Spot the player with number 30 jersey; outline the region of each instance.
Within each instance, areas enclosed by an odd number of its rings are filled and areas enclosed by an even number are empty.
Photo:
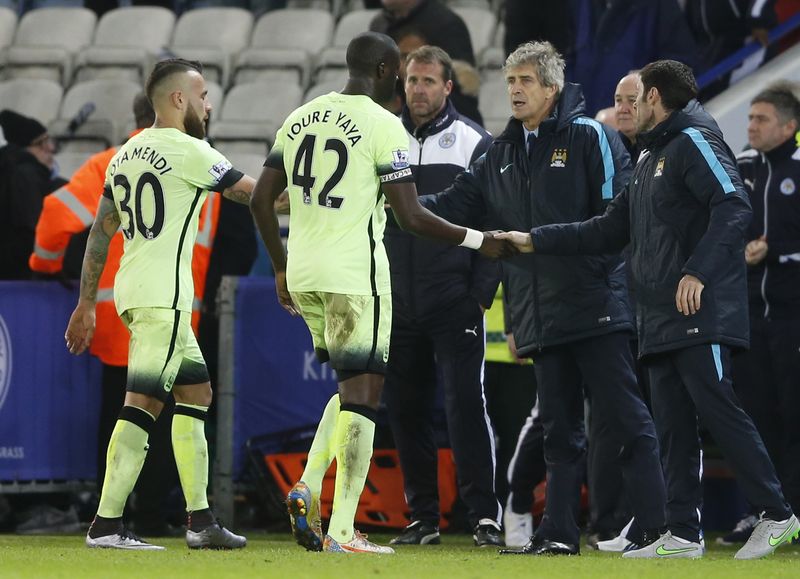
[[[150,307],[169,308],[191,313],[193,296],[193,281],[191,271],[192,248],[196,238],[198,216],[209,190],[222,191],[242,177],[242,173],[234,169],[225,157],[204,141],[172,128],[148,128],[125,143],[110,162],[107,170],[104,196],[112,200],[117,207],[125,240],[124,251],[114,289],[115,304],[120,315],[131,308]]]

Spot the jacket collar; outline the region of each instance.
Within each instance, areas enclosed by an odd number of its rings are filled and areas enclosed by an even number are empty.
[[[585,100],[580,86],[573,83],[566,83],[549,117],[539,125],[539,138],[565,129],[574,119],[585,115]],[[511,117],[505,129],[496,140],[514,143],[520,146],[525,146],[524,135],[521,122]]]
[[[767,158],[772,162],[776,162],[790,158],[798,149],[795,135],[793,135],[782,144],[768,152],[764,153]]]
[[[449,98],[448,98],[443,109],[432,119],[419,127],[415,127],[411,118],[408,106],[404,105],[401,115],[402,122],[408,132],[418,139],[425,138],[429,136],[443,131],[451,125],[456,120],[458,113]]]

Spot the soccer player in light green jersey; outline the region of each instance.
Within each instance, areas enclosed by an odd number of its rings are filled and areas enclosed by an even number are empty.
[[[85,539],[88,547],[128,549],[163,549],[135,537],[122,523],[124,505],[135,484],[147,453],[149,433],[171,391],[177,403],[172,424],[172,444],[188,512],[187,544],[191,548],[244,548],[246,539],[227,530],[215,520],[207,502],[208,454],[203,425],[212,397],[208,371],[190,325],[193,295],[192,252],[198,229],[199,211],[209,191],[216,191],[233,200],[248,204],[255,181],[232,167],[226,158],[203,141],[210,106],[200,63],[177,59],[159,62],[146,83],[146,93],[156,112],[155,124],[123,144],[108,166],[104,191],[88,240],[82,269],[79,301],[64,336],[70,352],[80,354],[87,348],[93,336],[98,283],[105,264],[109,242],[121,226],[124,236],[124,251],[115,280],[114,297],[117,311],[131,333],[126,397],[108,447],[107,466],[98,512]]]
[[[371,543],[352,524],[370,464],[376,416],[388,357],[391,322],[391,292],[388,262],[382,241],[385,224],[384,195],[389,201],[400,226],[414,233],[473,248],[495,258],[509,255],[513,250],[495,240],[491,234],[455,226],[420,207],[408,160],[408,138],[400,121],[379,105],[392,99],[400,62],[398,47],[387,35],[367,33],[355,37],[346,50],[349,79],[343,91],[322,96],[292,112],[280,129],[253,194],[251,208],[276,272],[276,287],[280,304],[292,314],[300,313],[308,325],[318,357],[336,370],[340,386],[325,408],[302,477],[286,498],[295,539],[307,549],[349,553],[393,553],[393,549]],[[327,534],[322,535],[318,504],[324,475],[334,457],[338,461],[333,510]],[[287,258],[280,237],[273,203],[288,184],[291,211]]]

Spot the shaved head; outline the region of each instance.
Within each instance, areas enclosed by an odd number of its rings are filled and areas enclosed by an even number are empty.
[[[154,106],[156,98],[164,94],[168,94],[174,90],[182,88],[186,88],[187,74],[194,73],[202,75],[202,66],[199,62],[176,58],[158,62],[149,77],[145,86],[145,90],[147,97]]]
[[[348,70],[351,76],[364,77],[374,77],[377,69],[380,64],[399,66],[400,57],[397,45],[389,36],[374,32],[368,32],[357,35],[348,45],[346,59]]]
[[[202,65],[198,62],[181,59],[170,59],[157,64],[147,81],[145,91],[156,113],[156,127],[171,127],[176,128],[200,140],[205,137],[205,124],[208,120],[211,107],[207,100],[207,91],[202,73]]]
[[[361,85],[360,92],[368,95],[375,101],[381,104],[388,103],[394,98],[400,63],[400,54],[396,43],[389,36],[374,32],[367,32],[357,35],[350,43],[347,49],[346,58],[350,80]]]

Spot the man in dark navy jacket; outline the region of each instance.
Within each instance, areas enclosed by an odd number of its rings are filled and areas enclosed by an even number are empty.
[[[747,347],[749,336],[743,235],[751,219],[751,209],[730,149],[726,146],[716,123],[695,100],[697,85],[689,67],[670,60],[651,63],[641,71],[637,104],[641,143],[645,151],[627,188],[611,202],[604,215],[582,222],[534,228],[530,232],[501,234],[501,238],[511,238],[521,250],[555,255],[596,254],[620,250],[630,242],[630,260],[636,295],[640,355],[645,356],[650,378],[651,396],[667,481],[667,530],[661,537],[622,556],[634,558],[698,558],[705,553],[700,539],[701,453],[697,431],[698,415],[724,452],[751,504],[764,514],[748,542],[735,554],[738,560],[764,557],[799,534],[800,524],[785,501],[774,468],[750,417],[743,411],[732,389],[730,350]]]
[[[392,276],[393,318],[390,350],[384,394],[404,477],[404,489],[413,522],[391,544],[438,544],[440,514],[437,479],[438,457],[432,415],[436,398],[437,374],[444,391],[444,404],[451,447],[454,454],[461,497],[467,507],[477,546],[502,544],[500,524],[501,510],[494,490],[495,462],[494,434],[486,412],[483,384],[484,340],[483,309],[490,307],[500,278],[499,265],[467,249],[417,237],[390,226],[384,239]],[[448,99],[453,83],[452,61],[445,51],[435,46],[424,46],[408,54],[405,79],[406,103],[401,116],[409,136],[409,159],[417,189],[421,194],[437,192],[448,186],[454,178],[485,152],[493,139],[485,130],[459,113]]]
[[[632,508],[651,535],[664,524],[664,490],[654,426],[636,383],[629,343],[634,324],[628,302],[623,265],[618,255],[595,257],[515,256],[503,264],[513,332],[519,355],[534,358],[542,423],[545,434],[544,452],[548,471],[548,487],[545,517],[529,544],[515,554],[578,554],[580,533],[577,523],[585,446],[583,419],[583,389],[585,385],[595,413],[610,423]],[[525,43],[507,58],[505,72],[513,118],[482,158],[440,195],[423,198],[423,203],[435,213],[459,223],[480,223],[492,229],[528,230],[537,225],[587,219],[598,214],[626,184],[630,171],[630,160],[616,132],[586,116],[580,86],[564,83],[564,61],[549,42]]]
[[[796,141],[796,134],[800,125],[800,101],[795,94],[797,86],[787,83],[776,83],[753,97],[749,114],[748,135],[751,148],[738,155],[737,163],[753,209],[753,219],[747,232],[745,254],[747,264],[751,337],[751,349],[733,359],[734,386],[744,408],[752,418],[777,469],[784,493],[794,512],[800,512],[800,412],[800,238],[800,150]],[[757,513],[744,518],[731,533],[718,540],[728,544],[746,541],[758,520]]]

